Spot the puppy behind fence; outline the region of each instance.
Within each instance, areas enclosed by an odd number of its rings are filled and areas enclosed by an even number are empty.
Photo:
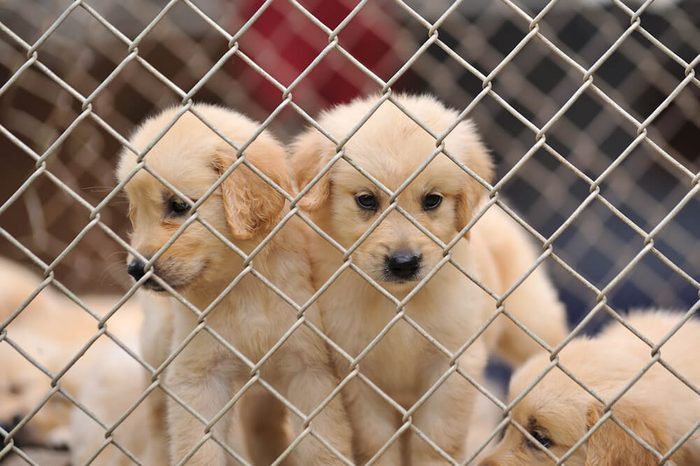
[[[677,259],[654,242],[656,235],[670,225],[675,214],[690,202],[698,190],[697,174],[679,162],[665,146],[657,144],[651,136],[652,124],[666,105],[677,99],[687,87],[699,87],[694,69],[698,59],[684,60],[663,43],[658,41],[648,27],[644,26],[644,13],[652,10],[647,3],[639,11],[634,11],[619,2],[614,3],[621,13],[630,17],[631,22],[628,29],[624,31],[624,37],[638,33],[649,40],[652,45],[684,69],[684,76],[675,88],[669,93],[663,105],[646,119],[639,119],[632,115],[618,102],[608,96],[605,90],[593,76],[596,66],[588,68],[579,65],[569,57],[565,50],[548,39],[544,27],[539,27],[546,21],[546,17],[556,2],[552,2],[538,16],[531,16],[516,5],[506,1],[507,8],[519,15],[524,15],[531,25],[530,32],[507,59],[490,74],[476,73],[484,86],[484,90],[462,114],[460,118],[470,115],[475,105],[486,97],[495,99],[513,116],[518,119],[537,136],[534,148],[541,148],[547,151],[559,162],[566,166],[567,158],[560,153],[557,146],[547,136],[556,125],[566,119],[565,114],[573,103],[582,93],[591,92],[607,102],[611,109],[631,123],[640,135],[630,147],[629,152],[639,144],[648,144],[659,157],[675,167],[692,183],[689,191],[667,217],[666,214],[655,228],[641,228],[634,222],[632,217],[619,210],[604,196],[599,188],[606,175],[597,179],[588,177],[585,173],[577,172],[577,176],[592,188],[591,197],[563,223],[561,229],[549,237],[543,237],[534,229],[524,223],[520,225],[545,246],[543,255],[534,258],[532,263],[550,260],[562,267],[602,299],[597,302],[591,315],[609,313],[619,318],[605,300],[606,293],[622,280],[629,269],[638,262],[639,257],[647,253],[654,256],[690,284],[696,292],[699,286],[692,272],[688,273],[681,266],[677,265]],[[617,218],[641,235],[646,243],[640,254],[605,287],[596,286],[581,275],[551,248],[557,238],[568,228],[590,200],[600,201]],[[502,98],[494,86],[495,80],[512,58],[522,51],[530,41],[541,40],[553,56],[566,60],[576,72],[585,78],[583,84],[570,100],[543,125],[536,126],[522,113],[506,99]],[[45,162],[51,161],[53,148],[43,153],[25,145],[4,126],[0,126],[0,130],[9,140],[23,148],[27,155],[39,163],[36,173],[20,189],[0,207],[0,213],[4,212],[21,194],[25,193],[33,180],[40,177],[48,179],[69,194],[90,212],[90,220],[87,226],[69,246],[55,261],[43,262],[28,248],[15,238],[9,229],[2,228],[2,233],[9,243],[34,260],[44,270],[47,282],[39,286],[52,285],[67,293],[72,299],[76,297],[53,276],[53,271],[90,230],[99,229],[129,251],[128,246],[103,220],[102,214],[104,207],[113,194],[108,195],[104,202],[92,203],[84,201],[80,192],[72,188],[53,172]],[[74,87],[46,66],[39,47],[50,38],[63,19],[59,17],[54,24],[33,44],[26,42],[3,23],[3,30],[20,48],[29,53],[28,58],[21,61],[25,64],[6,83],[0,90],[0,94],[6,92],[8,88],[22,80],[22,73],[28,68],[37,68],[46,72],[50,80],[56,82],[81,104],[82,113],[77,121],[93,121],[122,142],[128,144],[100,115],[91,108],[91,104],[94,100],[94,94],[87,96],[76,91]],[[427,44],[437,46],[464,66],[469,68],[469,63],[455,53],[442,36],[436,35],[441,23],[456,11],[456,6],[446,12],[437,22],[425,25],[430,31]],[[490,190],[489,202],[502,206],[508,214],[513,215],[498,194],[522,165],[517,163],[513,171],[508,174]],[[13,452],[26,458],[31,461],[13,441],[17,436],[18,429],[4,429],[6,434],[5,447],[0,456]],[[286,107],[293,108],[301,112],[305,118],[310,118],[291,97],[292,86],[279,85],[280,90],[284,92],[283,99],[280,109]],[[162,74],[155,72],[157,79],[165,82],[185,100],[184,112],[191,108],[191,102],[187,100],[192,94],[182,90]],[[384,89],[379,99],[399,103],[399,99],[391,92],[390,86],[396,82],[395,77],[379,83]],[[89,15],[104,23],[109,24],[101,15],[86,2],[70,7],[87,11]],[[2,337],[6,343],[13,343],[12,328],[2,323]],[[78,408],[89,417],[95,412],[77,398],[70,401],[77,402]],[[148,66],[141,56],[135,53],[125,58],[124,64],[132,60]],[[622,35],[619,40],[612,44],[602,56],[611,54],[622,42]],[[122,441],[115,437],[107,437],[106,442],[122,448]],[[232,54],[252,63],[239,49],[231,47]],[[10,312],[21,314],[29,310],[23,309],[26,303],[22,303]],[[418,54],[407,61],[406,68],[417,64]],[[344,26],[334,30],[323,30],[335,38]],[[110,432],[110,425],[103,422],[96,423],[105,431]],[[146,28],[146,32],[153,30],[159,21],[155,20]],[[274,76],[261,69],[264,77],[274,82]],[[126,447],[122,455],[139,460],[129,453],[130,448]],[[138,45],[138,41],[134,41],[124,38],[130,47]],[[500,317],[509,315],[507,305],[501,311]],[[344,158],[346,154],[342,153],[335,156],[349,162],[353,158]],[[342,139],[334,141],[336,148],[344,146]],[[331,43],[331,47],[341,46],[339,50],[343,51],[341,42]],[[207,17],[202,10],[197,9],[197,14],[201,17]],[[211,76],[207,74],[200,84],[204,85]],[[556,356],[562,347],[552,347]],[[576,330],[577,332],[590,319],[586,319]],[[100,322],[96,331],[102,332],[103,328]],[[311,16],[308,10],[301,9],[306,16]],[[240,30],[244,32],[250,30],[249,25]],[[526,154],[522,164],[532,155]],[[196,8],[189,1],[187,8]],[[401,427],[412,428],[407,422]],[[105,86],[109,84],[111,77],[105,80]],[[525,343],[532,345],[531,341],[526,338]],[[232,35],[227,35],[226,39],[234,39]],[[420,121],[420,115],[413,115],[416,119]],[[152,369],[159,369],[149,362]],[[306,79],[307,75],[302,75],[299,79]],[[38,364],[37,360],[32,360],[31,364]],[[253,270],[255,270],[255,259],[253,259]],[[518,332],[518,325],[512,327]],[[323,230],[315,234],[323,235]],[[525,270],[529,275],[533,270]],[[288,220],[286,215],[281,222]],[[533,332],[524,332],[529,336]],[[312,120],[312,125],[319,125]],[[287,201],[294,200],[287,196]],[[339,350],[329,343],[334,350]],[[419,433],[414,430],[415,434],[420,437]],[[526,324],[529,330],[532,325]],[[73,130],[72,126],[66,134]],[[34,54],[38,49],[40,54]],[[323,133],[327,128],[321,128]],[[32,415],[26,414],[27,419]],[[201,224],[199,218],[196,223]],[[57,374],[52,371],[52,376]]]

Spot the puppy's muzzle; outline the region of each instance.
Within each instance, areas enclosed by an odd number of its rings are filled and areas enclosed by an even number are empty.
[[[387,279],[391,281],[401,281],[412,280],[416,278],[421,267],[422,263],[422,255],[409,251],[398,251],[385,258],[385,267]]]

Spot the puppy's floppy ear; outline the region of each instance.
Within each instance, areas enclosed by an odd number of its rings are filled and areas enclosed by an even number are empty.
[[[325,136],[311,127],[298,137],[293,144],[290,162],[298,190],[303,190],[308,184],[322,169],[328,159],[324,155],[324,148]],[[299,205],[304,209],[312,211],[317,210],[329,199],[331,187],[331,175],[326,172],[299,201]]]
[[[453,131],[454,137],[451,149],[456,157],[463,163],[488,183],[492,182],[494,174],[492,159],[488,151],[479,138],[473,125],[470,121],[463,121]],[[471,219],[475,210],[483,198],[486,192],[485,188],[475,179],[470,175],[465,173],[466,183],[464,190],[457,196],[456,211],[456,230],[461,231]]]
[[[614,466],[626,464],[638,466],[658,466],[658,461],[655,455],[641,445],[612,420],[608,418],[593,434],[587,441],[585,466]],[[616,403],[613,407],[613,412],[617,419],[637,435],[642,438],[658,452],[664,454],[668,451],[671,445],[671,440],[667,432],[662,414],[646,408],[630,404],[623,400]],[[595,402],[589,407],[586,418],[589,430],[602,415],[602,407]]]
[[[249,168],[240,163],[221,184],[224,211],[232,236],[238,240],[248,240],[265,234],[271,230],[280,219],[285,202],[285,197]],[[291,192],[291,185],[287,169],[284,150],[276,142],[258,139],[245,150],[245,159],[253,166],[266,175],[287,192]],[[221,176],[236,160],[235,150],[227,144],[222,144],[215,152],[212,164]]]

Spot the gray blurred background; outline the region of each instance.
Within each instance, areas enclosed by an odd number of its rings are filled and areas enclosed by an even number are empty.
[[[49,149],[47,170],[95,207],[115,185],[113,172],[120,143],[107,126],[125,137],[144,116],[182,101],[172,84],[188,93],[217,63],[218,68],[193,96],[195,100],[226,104],[262,121],[282,102],[282,92],[252,65],[252,61],[283,85],[289,85],[328,43],[328,35],[287,0],[275,0],[239,39],[239,53],[231,53],[228,41],[203,15],[233,36],[254,14],[262,1],[183,0],[175,3],[144,33],[169,2],[145,0],[90,0],[70,11],[70,1],[4,0],[0,6],[0,204],[5,204],[34,171],[35,159]],[[504,185],[503,194],[524,219],[543,236],[550,237],[574,213],[591,191],[591,183],[615,161],[617,166],[599,183],[601,197],[589,202],[555,238],[553,251],[580,276],[551,261],[549,265],[575,324],[596,304],[596,294],[584,281],[602,290],[645,247],[641,231],[651,232],[684,198],[684,205],[654,237],[655,250],[648,251],[605,296],[618,311],[640,306],[688,308],[698,300],[700,273],[700,199],[692,179],[699,170],[700,88],[697,77],[687,78],[700,43],[700,2],[694,0],[656,1],[639,16],[642,29],[633,30],[590,74],[604,97],[588,87],[544,134],[553,151],[538,149]],[[437,43],[419,50],[428,38],[428,26],[440,18],[451,3],[442,1],[370,1],[357,11],[339,36],[341,46],[380,78],[386,81],[414,57],[392,89],[433,94],[458,110],[467,107],[483,89],[482,75],[489,75],[528,35],[531,17],[538,15],[548,2],[517,0],[513,2],[470,0],[456,7],[442,22],[437,36],[451,51]],[[541,128],[583,85],[583,73],[570,60],[589,70],[630,27],[632,13],[642,2],[569,1],[556,2],[538,21],[538,32],[570,59],[564,59],[538,36],[531,37],[490,82],[500,99],[487,94],[470,113],[499,164],[499,180],[536,144],[536,133],[523,119]],[[89,221],[89,210],[44,174],[38,177],[0,215],[0,226],[45,262],[53,262]],[[57,277],[76,292],[121,291],[127,283],[122,248],[98,228],[92,228],[58,264]],[[379,85],[339,52],[331,51],[293,90],[294,101],[313,116],[326,106],[379,90]],[[336,27],[358,3],[350,0],[303,0],[299,3],[330,28]],[[119,196],[100,211],[102,220],[125,239],[127,229],[124,198]],[[288,107],[273,120],[270,128],[287,140],[304,125],[304,119]],[[0,236],[0,254],[30,263],[23,252]],[[663,103],[665,107],[647,124],[648,138],[626,152],[638,134],[639,126]],[[81,98],[91,96],[91,113],[74,125],[83,109]],[[138,58],[130,57],[127,42],[138,37]],[[34,51],[38,61],[27,64]]]

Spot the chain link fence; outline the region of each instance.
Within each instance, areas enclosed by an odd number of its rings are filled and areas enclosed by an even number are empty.
[[[104,422],[96,408],[87,405],[58,383],[97,341],[106,339],[139,364],[135,371],[152,370],[127,340],[104,325],[135,292],[124,271],[128,225],[126,202],[117,190],[114,172],[117,156],[134,127],[147,115],[177,103],[187,112],[192,102],[215,102],[242,111],[288,141],[327,106],[376,92],[389,101],[397,91],[428,92],[475,121],[498,166],[490,198],[508,207],[536,239],[566,307],[574,335],[597,329],[602,321],[632,307],[661,307],[695,311],[699,299],[700,163],[696,142],[700,129],[700,81],[696,76],[700,38],[700,4],[694,0],[639,1],[485,1],[453,2],[277,0],[228,2],[219,0],[123,1],[96,0],[63,2],[9,0],[0,5],[0,254],[21,261],[41,275],[36,288],[28,291],[0,325],[0,339],[51,380],[49,389],[15,426],[0,431],[5,437],[0,457],[44,465],[14,440],[55,395],[65,398],[104,430],[103,448],[115,448],[135,464],[145,463],[117,441],[115,430],[128,415]],[[94,335],[72,351],[65,368],[54,372],[12,338],[12,322],[50,291],[98,324]],[[123,294],[96,312],[84,296],[95,293]],[[138,414],[139,404],[157,388],[152,385],[125,407],[125,414]]]

